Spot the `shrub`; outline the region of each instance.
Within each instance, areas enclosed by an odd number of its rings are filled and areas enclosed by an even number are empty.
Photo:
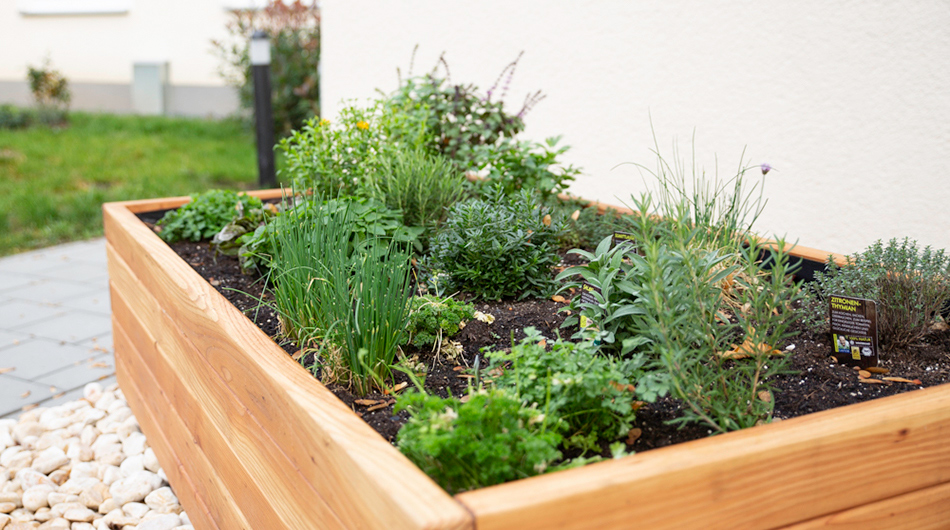
[[[443,338],[450,337],[458,333],[465,321],[471,320],[474,316],[475,310],[474,305],[449,298],[440,298],[430,295],[413,298],[410,302],[410,313],[407,328],[411,343],[420,347],[440,344]]]
[[[877,318],[879,339],[884,350],[893,350],[917,342],[927,333],[929,324],[950,297],[950,258],[943,249],[919,248],[916,241],[905,238],[901,240],[891,239],[886,245],[879,240],[863,251],[848,257],[847,266],[839,267],[829,258],[826,272],[815,272],[815,281],[808,285],[801,313],[809,325],[828,326],[828,296],[843,294],[876,300],[878,304]]]
[[[419,147],[423,143],[424,127],[419,121],[420,117],[405,113],[397,108],[377,102],[365,109],[351,104],[342,110],[337,124],[332,124],[327,120],[310,119],[300,131],[294,131],[280,142],[279,149],[284,153],[285,167],[280,173],[289,177],[296,189],[312,189],[326,196],[355,195],[371,187],[370,180],[377,172],[380,156],[392,150],[410,149]]]
[[[0,129],[20,129],[28,127],[33,120],[32,113],[26,109],[20,109],[11,105],[0,105]]]
[[[588,326],[578,331],[575,337],[601,340],[605,349],[623,355],[636,352],[646,355],[652,372],[638,381],[638,393],[648,401],[669,391],[686,405],[683,416],[678,421],[702,422],[718,433],[743,428],[768,419],[773,405],[767,378],[785,370],[789,359],[773,348],[789,337],[789,303],[795,302],[799,288],[788,280],[791,271],[783,244],[770,256],[770,271],[763,272],[757,249],[740,248],[738,256],[727,248],[709,248],[709,225],[691,226],[686,208],[675,209],[681,217],[663,220],[651,213],[649,195],[635,201],[639,215],[631,216],[638,253],[625,246],[610,248],[610,239],[605,237],[593,254],[574,250],[590,260],[589,264],[564,270],[557,278],[579,277],[569,285],[580,289],[585,283],[593,288],[590,302],[575,296],[569,310],[580,314],[565,321],[566,327],[586,319]],[[737,307],[730,320],[728,300],[735,299]],[[741,345],[730,348],[730,343],[739,339]]]
[[[296,0],[289,4],[279,0],[272,0],[262,10],[235,10],[226,27],[231,38],[230,42],[212,41],[213,46],[225,64],[221,71],[222,76],[231,84],[239,89],[240,102],[243,108],[251,110],[254,104],[253,79],[248,51],[250,38],[255,30],[264,30],[269,34],[271,45],[272,107],[275,133],[279,136],[286,136],[294,129],[302,127],[307,120],[320,114],[319,85],[320,31],[320,14],[316,2],[306,3]]]
[[[506,111],[503,101],[521,55],[503,69],[492,87],[482,96],[475,85],[452,84],[449,78],[447,64],[442,57],[439,64],[445,66],[445,77],[437,76],[437,69],[421,77],[408,77],[390,97],[387,102],[409,113],[421,116],[426,127],[427,149],[447,156],[461,171],[473,171],[483,173],[486,181],[474,184],[482,191],[495,184],[500,184],[509,195],[523,189],[540,193],[545,203],[551,196],[564,191],[580,171],[570,166],[562,167],[557,159],[567,151],[567,147],[556,148],[557,138],[548,139],[544,144],[518,140],[516,136],[524,130],[523,118],[544,96],[538,91],[527,95],[519,111],[513,115]],[[504,85],[498,86],[504,77]]]
[[[351,250],[354,234],[352,228],[353,215],[348,208],[334,208],[324,201],[315,201],[313,215],[309,217],[285,215],[276,217],[271,246],[275,249],[274,264],[274,299],[284,334],[296,341],[301,348],[317,347],[324,359],[336,357],[342,360],[346,372],[333,374],[360,394],[364,394],[374,387],[382,387],[384,381],[391,376],[391,368],[406,326],[410,275],[409,252],[395,242],[372,245],[363,250]]]
[[[566,447],[575,446],[587,450],[599,451],[600,440],[614,441],[627,434],[635,417],[633,405],[636,379],[642,374],[643,356],[622,360],[598,354],[596,346],[590,341],[575,343],[559,339],[546,348],[546,341],[534,327],[524,329],[526,337],[509,352],[487,352],[493,366],[502,373],[493,379],[496,386],[511,391],[527,405],[542,403],[544,412],[560,419],[559,431],[564,435]]]
[[[50,126],[64,124],[68,119],[68,109],[71,96],[67,79],[58,71],[51,67],[50,59],[46,58],[40,67],[28,66],[28,81],[37,109],[34,118],[37,122]]]
[[[168,212],[156,223],[161,229],[158,235],[165,241],[171,243],[183,240],[197,241],[210,238],[223,229],[240,212],[263,208],[262,202],[258,198],[228,190],[210,190],[199,194],[192,195],[192,200],[179,208]]]
[[[385,153],[380,158],[378,167],[369,184],[371,194],[391,208],[401,210],[405,225],[435,229],[444,218],[447,210],[460,196],[463,191],[465,178],[447,159],[439,155],[430,155],[421,149],[409,149]]]
[[[468,401],[464,403],[455,398],[442,398],[410,392],[398,397],[395,411],[409,410],[411,417],[397,435],[397,448],[449,493],[457,493],[536,475],[543,473],[561,454],[556,448],[561,440],[560,435],[546,426],[553,420],[534,407],[523,407],[520,399],[504,391],[495,389],[472,392]]]
[[[436,236],[431,249],[431,255],[434,266],[449,274],[454,285],[479,297],[494,299],[517,296],[521,298],[532,295],[543,296],[554,290],[550,269],[560,261],[556,251],[560,224],[555,222],[534,196],[523,190],[520,194],[508,197],[496,186],[485,199],[475,199],[455,204],[450,210],[446,222]]]

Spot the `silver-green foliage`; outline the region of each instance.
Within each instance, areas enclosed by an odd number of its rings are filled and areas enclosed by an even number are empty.
[[[345,376],[358,393],[364,393],[390,376],[398,345],[402,343],[408,312],[407,305],[410,283],[409,250],[394,241],[384,245],[372,245],[362,250],[353,248],[352,212],[347,208],[332,208],[322,201],[315,201],[313,216],[300,217],[283,215],[276,218],[272,245],[275,250],[273,278],[275,304],[281,319],[284,334],[296,340],[301,347],[320,346],[322,352],[339,356],[348,372]]]
[[[791,272],[783,244],[771,256],[771,269],[764,271],[756,249],[711,248],[707,243],[708,227],[692,225],[682,208],[677,219],[662,219],[650,213],[650,197],[635,202],[641,215],[635,215],[632,229],[639,253],[622,246],[611,248],[609,237],[604,239],[593,254],[575,250],[591,262],[562,272],[557,279],[576,278],[566,286],[580,288],[583,282],[596,287],[592,302],[583,302],[576,296],[569,309],[576,314],[564,323],[569,326],[578,323],[577,313],[591,323],[575,337],[598,340],[606,350],[622,355],[645,354],[653,371],[640,379],[637,392],[648,402],[669,391],[686,405],[681,421],[702,422],[718,432],[740,429],[769,419],[774,401],[757,397],[771,389],[765,379],[784,370],[789,361],[784,355],[768,356],[772,348],[742,360],[730,360],[720,354],[745,338],[757,344],[778,345],[789,337],[788,326],[792,319],[786,304],[795,300],[798,288],[788,280]],[[723,286],[730,277],[745,287],[731,291],[741,309],[735,310],[734,322],[726,318],[732,307],[726,305]]]
[[[943,249],[935,250],[930,247],[919,248],[916,241],[905,238],[901,240],[892,239],[886,244],[878,240],[865,250],[847,257],[847,265],[839,267],[829,258],[825,272],[815,272],[815,281],[809,284],[801,313],[807,324],[828,326],[828,296],[842,295],[873,299],[879,303],[877,317],[879,338],[883,347],[888,350],[900,348],[918,341],[927,333],[929,324],[950,298],[950,258]]]

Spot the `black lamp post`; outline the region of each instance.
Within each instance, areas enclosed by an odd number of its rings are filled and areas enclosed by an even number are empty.
[[[251,39],[249,53],[252,69],[255,105],[255,114],[259,178],[259,187],[264,188],[272,188],[277,186],[274,157],[274,139],[271,96],[270,67],[271,58],[269,37],[265,31],[255,31]]]

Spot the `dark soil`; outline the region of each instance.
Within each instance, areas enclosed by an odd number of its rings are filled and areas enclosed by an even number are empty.
[[[879,364],[890,373],[872,375],[877,383],[863,382],[856,370],[836,363],[831,356],[830,339],[825,333],[799,329],[800,334],[786,345],[791,354],[794,373],[777,376],[773,381],[775,392],[775,418],[784,419],[944,383],[950,380],[950,330],[934,330],[920,343],[903,352],[892,352]],[[416,356],[429,367],[425,383],[428,392],[443,395],[463,395],[469,382],[466,368],[472,366],[482,347],[505,349],[524,336],[522,329],[532,325],[548,337],[569,336],[571,332],[558,329],[566,314],[557,311],[567,303],[534,299],[521,301],[478,302],[475,308],[496,318],[491,325],[473,319],[454,339],[463,345],[463,355],[455,363],[443,355],[436,358],[430,351],[418,351],[410,347],[405,353],[409,357]],[[279,340],[277,318],[273,311],[260,304],[256,297],[268,298],[261,282],[241,273],[236,258],[222,255],[216,257],[207,243],[182,242],[170,246],[222,294],[292,355],[297,352],[296,345]],[[667,423],[681,414],[681,404],[674,399],[666,398],[640,408],[635,426],[643,433],[629,448],[634,451],[642,451],[708,436],[712,432],[706,427],[693,424],[680,429]],[[392,396],[376,393],[358,397],[338,385],[329,385],[330,389],[357,414],[388,440],[392,441],[407,417],[405,412],[393,415]],[[882,377],[896,377],[920,381],[913,383],[883,381]],[[397,372],[394,384],[406,382],[406,376]],[[310,363],[304,356],[304,366]]]

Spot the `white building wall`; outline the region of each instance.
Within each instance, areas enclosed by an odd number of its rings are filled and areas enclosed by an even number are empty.
[[[697,163],[712,172],[717,154],[721,175],[735,171],[744,147],[749,164],[769,163],[778,170],[766,177],[767,208],[757,227],[760,233],[786,235],[802,244],[837,252],[856,252],[879,238],[910,236],[923,243],[950,249],[950,189],[945,172],[950,161],[950,4],[941,0],[898,2],[848,0],[785,2],[766,1],[606,0],[482,0],[478,2],[323,0],[322,95],[324,115],[333,118],[343,98],[371,98],[377,88],[389,91],[397,86],[396,68],[407,69],[413,47],[419,44],[414,73],[430,69],[444,50],[455,80],[488,88],[504,65],[525,50],[506,101],[517,108],[525,94],[541,87],[548,96],[528,115],[526,135],[538,140],[561,133],[572,148],[565,160],[586,170],[571,190],[578,195],[615,203],[645,189],[639,173],[628,161],[653,166],[651,118],[661,150],[669,157],[674,138],[687,156],[695,129]]]
[[[179,85],[220,86],[224,84],[216,72],[220,62],[212,52],[210,40],[226,37],[225,25],[229,14],[222,0],[127,0],[128,11],[115,14],[96,14],[28,15],[28,7],[45,5],[35,0],[2,0],[0,8],[0,81],[20,81],[25,79],[28,65],[38,66],[48,54],[54,67],[63,72],[70,81],[81,83],[131,83],[134,62],[166,60],[170,63],[170,82]],[[60,0],[60,6],[72,2],[79,6],[111,3],[93,0]]]

